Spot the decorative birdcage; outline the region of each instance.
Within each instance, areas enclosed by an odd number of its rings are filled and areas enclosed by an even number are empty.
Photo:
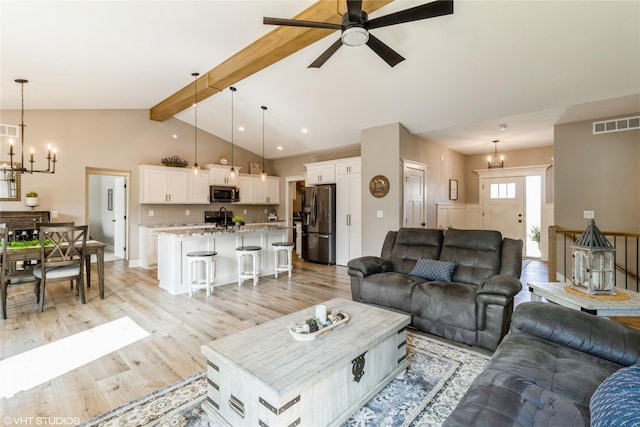
[[[577,290],[588,294],[601,295],[611,295],[615,294],[614,288],[615,282],[615,250],[611,244],[597,227],[593,218],[589,223],[585,231],[572,246],[572,253],[574,265],[571,287]]]

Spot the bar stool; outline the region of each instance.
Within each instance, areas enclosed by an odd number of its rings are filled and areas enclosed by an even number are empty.
[[[292,252],[295,245],[291,242],[276,242],[272,244],[272,248],[274,252],[274,264],[275,278],[277,278],[279,272],[287,272],[290,279],[292,275]],[[287,252],[286,264],[279,264],[279,255],[282,250]]]
[[[257,285],[259,275],[260,255],[262,248],[261,246],[242,246],[236,248],[238,277],[238,286],[242,286],[243,280],[253,278],[253,286]],[[244,256],[252,256],[252,271],[244,271]]]
[[[215,275],[215,261],[214,257],[218,254],[214,251],[194,251],[186,254],[189,266],[189,297],[192,297],[194,291],[201,289],[206,289],[206,295],[210,297]],[[203,263],[205,270],[205,278],[198,278],[198,274],[197,270],[201,263]]]

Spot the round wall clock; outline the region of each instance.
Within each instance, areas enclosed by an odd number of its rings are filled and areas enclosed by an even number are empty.
[[[385,197],[389,191],[389,181],[385,176],[381,175],[375,175],[371,180],[369,184],[369,188],[370,192],[374,197],[379,198]]]

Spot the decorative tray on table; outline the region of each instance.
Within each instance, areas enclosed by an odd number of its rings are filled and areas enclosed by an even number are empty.
[[[328,332],[330,332],[342,326],[348,322],[350,318],[347,314],[337,309],[333,309],[327,316],[327,321],[323,324],[319,318],[314,316],[301,323],[295,323],[289,324],[288,328],[289,332],[295,340],[302,341],[311,341]]]

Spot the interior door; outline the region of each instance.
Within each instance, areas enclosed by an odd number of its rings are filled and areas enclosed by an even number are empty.
[[[116,177],[115,179],[113,199],[114,219],[114,255],[120,258],[125,258],[126,252],[126,177]]]
[[[483,208],[483,224],[485,229],[497,230],[501,232],[504,237],[526,240],[525,229],[525,211],[524,180],[522,176],[516,177],[487,178],[482,181]]]
[[[425,170],[406,166],[404,168],[404,201],[403,205],[404,219],[404,227],[417,228],[424,228],[426,225],[425,208]]]

